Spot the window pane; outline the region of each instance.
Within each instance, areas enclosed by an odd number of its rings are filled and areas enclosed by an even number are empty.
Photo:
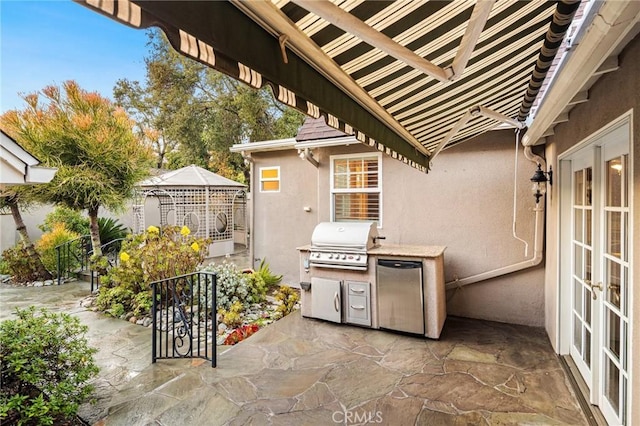
[[[586,168],[585,171],[585,184],[584,205],[589,206],[592,204],[592,169],[590,168]]]
[[[621,304],[621,287],[622,283],[621,270],[621,265],[608,259],[606,261],[606,276],[605,289],[603,289],[607,291],[607,300],[615,306],[620,308]]]
[[[366,220],[379,221],[379,193],[351,193],[349,194],[334,194],[334,213],[336,221],[361,220]]]
[[[574,173],[574,204],[578,206],[584,205],[583,204],[584,185],[583,180],[583,170],[580,170]]]
[[[619,388],[620,382],[619,377],[621,372],[610,358],[606,363],[605,382],[605,395],[609,401],[617,415],[619,411]]]
[[[576,241],[583,242],[583,210],[579,209],[574,209],[574,238]]]
[[[606,185],[607,197],[607,206],[622,206],[622,201],[621,197],[622,191],[622,172],[623,166],[622,161],[622,157],[618,157],[611,160],[607,161],[606,173],[607,181]]]
[[[275,168],[270,168],[272,169],[261,169],[261,178],[264,179],[276,179],[279,177],[278,175],[279,170]]]
[[[586,210],[584,211],[585,217],[585,227],[584,231],[585,233],[584,238],[585,236],[585,242],[588,246],[592,244],[592,211],[590,210]]]
[[[261,183],[262,185],[262,191],[278,191],[279,189],[279,181],[265,181]]]
[[[607,211],[606,214],[607,223],[606,224],[606,241],[607,253],[621,259],[621,243],[620,239],[621,235],[621,213],[617,212]]]
[[[347,171],[347,165],[348,163],[346,159],[338,159],[334,161],[334,173],[346,173]]]
[[[612,353],[616,358],[616,360],[620,360],[620,318],[612,311],[607,309],[608,313],[608,325],[607,329],[609,336],[609,342],[608,346]]]

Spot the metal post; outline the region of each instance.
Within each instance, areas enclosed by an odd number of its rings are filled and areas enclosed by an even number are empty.
[[[60,246],[56,247],[57,261],[57,285],[59,285],[61,284],[61,280],[60,261]]]
[[[157,284],[153,283],[152,286],[152,363],[156,363],[156,341],[157,319],[157,313],[156,315],[157,310],[156,297],[157,293],[156,290]]]
[[[212,332],[213,336],[212,343],[212,368],[217,368],[217,347],[216,343],[217,329],[217,281],[217,273],[210,276],[212,283],[211,287],[212,287],[211,295],[212,295],[211,305],[212,325]]]

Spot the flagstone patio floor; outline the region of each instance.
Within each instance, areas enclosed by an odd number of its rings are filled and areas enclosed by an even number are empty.
[[[447,318],[441,339],[434,340],[304,318],[295,313],[261,330],[250,338],[218,355],[218,368],[203,360],[160,360],[155,364],[150,364],[151,342],[150,329],[107,317],[79,306],[79,301],[90,292],[87,282],[40,288],[11,288],[0,285],[0,319],[9,318],[14,307],[34,304],[72,313],[89,326],[89,342],[100,349],[95,359],[102,371],[95,381],[97,402],[81,406],[80,416],[94,425],[320,425],[343,424],[434,425],[587,424],[570,384],[542,329],[452,317]]]
[[[439,341],[306,319],[296,312],[219,355],[217,368],[212,369],[209,362],[181,360],[160,360],[137,376],[108,401],[109,409],[100,425],[247,425],[313,425],[346,424],[431,425],[587,424],[564,372],[543,331],[539,329],[449,317]]]

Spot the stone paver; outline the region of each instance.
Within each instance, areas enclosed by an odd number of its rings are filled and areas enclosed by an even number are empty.
[[[80,414],[83,419],[101,425],[264,425],[386,424],[393,425],[432,425],[587,424],[564,372],[542,329],[449,317],[439,341],[303,318],[295,313],[261,330],[250,338],[218,356],[218,369],[200,360],[161,360],[151,366],[149,329],[106,317],[80,307],[78,301],[90,291],[87,283],[74,283],[56,287],[15,289],[0,286],[0,320],[9,317],[6,308],[34,303],[73,313],[90,327],[89,341],[100,349],[96,359],[102,370],[97,381],[97,404],[81,406]]]
[[[510,424],[587,424],[565,375],[542,330],[533,328],[448,317],[442,337],[437,341],[307,319],[295,313],[262,330],[244,342],[218,356],[218,369],[213,369],[206,363],[195,363],[185,360],[158,361],[130,385],[139,390],[144,374],[153,372],[167,374],[172,378],[169,392],[165,387],[139,392],[137,397],[111,408],[102,425],[145,424],[173,425],[226,424],[318,425],[331,424],[387,424],[391,425]]]

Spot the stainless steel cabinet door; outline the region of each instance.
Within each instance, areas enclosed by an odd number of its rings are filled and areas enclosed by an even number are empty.
[[[312,317],[340,323],[342,318],[341,309],[342,302],[341,297],[341,281],[336,280],[312,277],[311,281]]]

